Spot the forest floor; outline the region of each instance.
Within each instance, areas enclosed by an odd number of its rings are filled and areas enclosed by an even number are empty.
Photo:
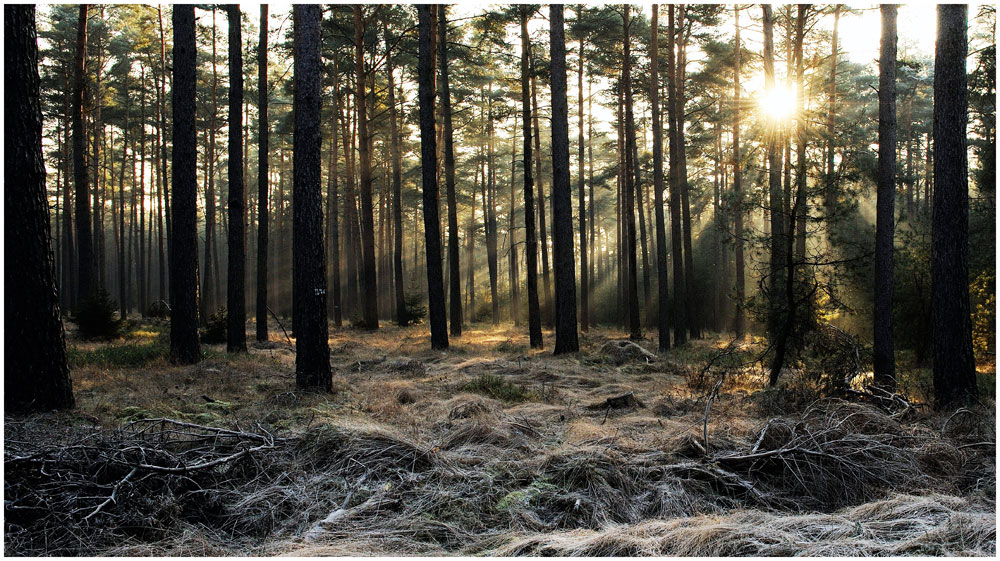
[[[527,349],[525,328],[474,324],[444,352],[430,351],[427,327],[331,331],[333,394],[295,392],[294,351],[276,325],[267,344],[252,342],[249,355],[226,355],[223,345],[205,345],[205,360],[194,366],[171,366],[166,360],[166,322],[143,321],[114,343],[83,342],[68,334],[76,410],[5,419],[5,553],[15,555],[657,555],[996,555],[995,405],[991,397],[975,408],[939,415],[918,402],[827,399],[800,370],[788,369],[779,388],[763,390],[764,374],[752,361],[761,344],[708,337],[655,358],[625,344],[619,331],[601,328],[581,335],[581,352],[564,357]],[[654,341],[640,341],[646,352],[656,351]]]

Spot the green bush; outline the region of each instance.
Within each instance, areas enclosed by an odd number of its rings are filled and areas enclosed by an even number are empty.
[[[202,343],[209,344],[219,344],[227,342],[227,312],[225,307],[220,307],[216,312],[211,315],[207,323],[206,327],[200,330],[200,339]]]
[[[421,292],[409,292],[404,295],[404,303],[406,315],[402,324],[407,325],[421,323],[427,312],[425,297]]]
[[[481,394],[496,399],[509,402],[516,402],[525,401],[531,398],[529,392],[522,386],[513,383],[498,375],[483,374],[478,377],[465,384],[462,388],[463,390]]]
[[[90,297],[81,302],[77,310],[75,320],[79,328],[80,335],[87,339],[112,339],[118,337],[121,331],[121,321],[115,318],[118,306],[116,302],[112,301],[108,292],[101,287]]]
[[[148,307],[146,315],[149,317],[164,319],[168,318],[170,314],[169,305],[162,300],[155,301]]]

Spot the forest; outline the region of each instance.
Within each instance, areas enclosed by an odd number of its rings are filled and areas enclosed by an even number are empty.
[[[444,555],[705,556],[996,556],[996,124],[995,5],[689,4],[469,4],[4,5],[5,117],[4,553],[17,556]]]

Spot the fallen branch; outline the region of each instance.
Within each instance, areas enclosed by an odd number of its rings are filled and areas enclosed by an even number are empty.
[[[133,468],[126,476],[115,485],[109,498],[96,507],[92,512],[83,518],[83,521],[86,521],[97,514],[106,506],[110,503],[114,502],[117,504],[116,498],[119,490],[123,484],[124,484],[137,472],[138,468]]]

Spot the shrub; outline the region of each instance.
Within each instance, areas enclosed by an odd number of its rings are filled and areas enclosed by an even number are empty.
[[[463,390],[478,393],[496,399],[509,402],[516,402],[528,400],[530,396],[528,391],[522,386],[513,383],[498,375],[483,374],[478,377],[465,384],[462,388]]]
[[[421,323],[427,312],[425,297],[421,292],[409,292],[404,295],[404,303],[406,316],[401,324],[406,325]]]
[[[117,310],[117,303],[111,300],[109,293],[101,287],[94,295],[82,301],[77,309],[75,321],[78,325],[80,336],[89,339],[113,339],[120,335],[121,327],[121,321],[115,318]]]
[[[202,343],[209,344],[218,344],[227,342],[227,312],[225,307],[220,307],[216,312],[211,315],[207,323],[206,327],[200,330],[200,339]]]
[[[170,313],[169,305],[163,300],[154,301],[148,308],[146,315],[149,317],[165,319],[169,317]]]

